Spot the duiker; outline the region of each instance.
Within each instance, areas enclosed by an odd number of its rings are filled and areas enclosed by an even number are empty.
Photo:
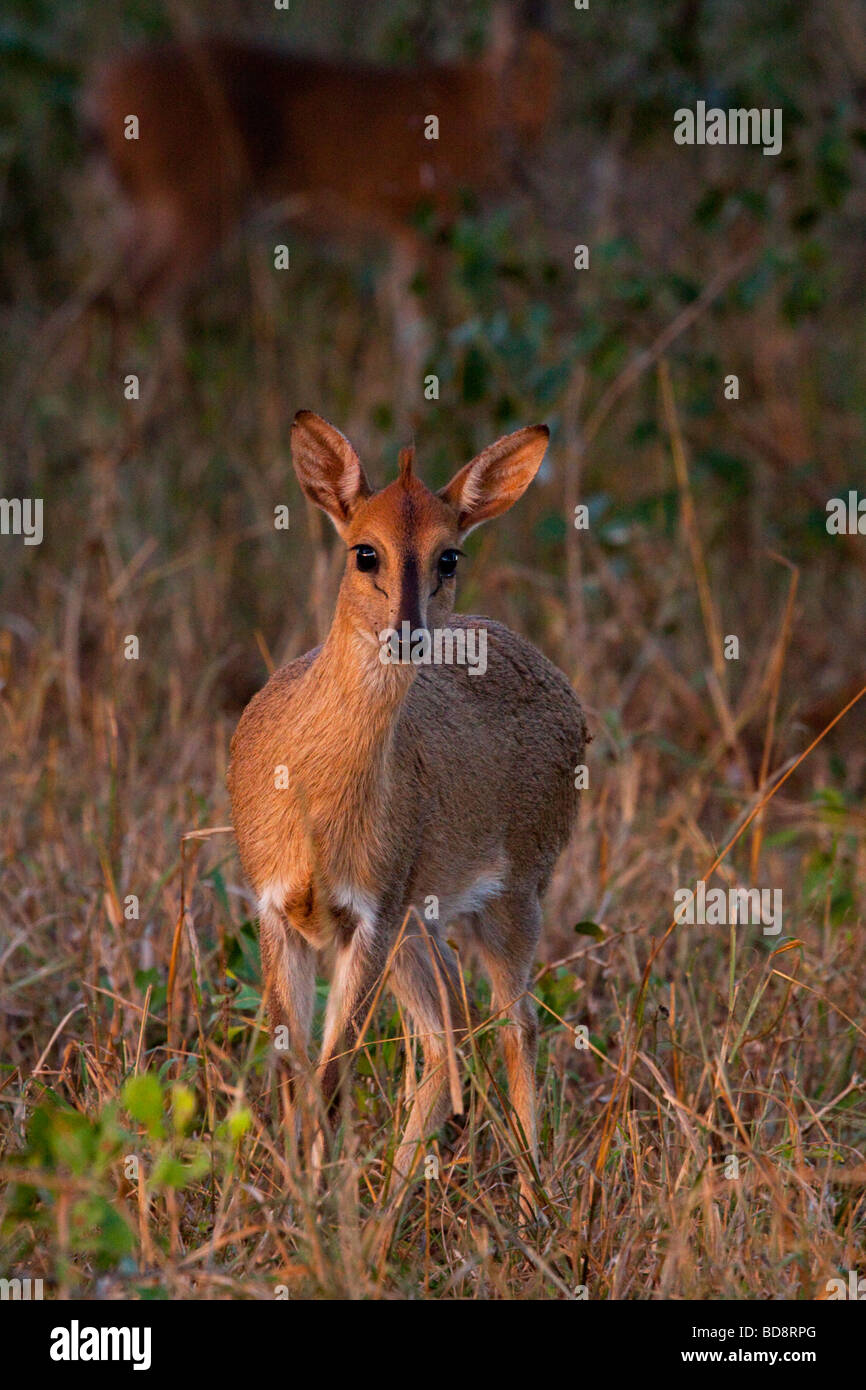
[[[453,223],[466,193],[499,200],[527,177],[521,161],[534,149],[549,123],[560,67],[558,48],[535,23],[536,0],[524,0],[530,20],[502,9],[489,50],[479,60],[396,68],[328,59],[230,39],[180,41],[134,51],[107,64],[93,80],[85,104],[92,143],[103,152],[97,167],[109,171],[119,189],[116,267],[109,267],[101,298],[116,311],[125,303],[136,312],[178,302],[235,228],[255,212],[274,208],[320,242],[324,239],[343,252],[376,241],[389,249],[388,269],[377,285],[385,317],[390,322],[397,370],[397,407],[405,412],[417,396],[431,344],[430,327],[412,287],[421,270],[434,271],[433,246],[417,231],[413,214],[426,207],[444,228]]]
[[[259,205],[281,203],[287,213],[339,241],[372,234],[384,236],[408,263],[421,249],[410,218],[425,203],[447,221],[459,210],[462,192],[501,192],[512,184],[515,149],[530,149],[548,124],[559,71],[558,51],[542,31],[504,10],[488,52],[479,60],[452,64],[428,63],[404,69],[322,58],[225,38],[172,42],[131,52],[106,64],[95,77],[85,101],[88,124],[129,204],[124,250],[130,282],[137,298],[153,301],[200,270],[236,224]]]
[[[449,1114],[448,1029],[453,1024],[458,1041],[469,1025],[448,925],[459,919],[491,982],[493,1005],[508,1021],[502,1032],[511,1099],[519,1124],[522,1205],[532,1207],[532,1174],[536,1167],[536,1016],[526,992],[542,920],[541,899],[576,816],[575,766],[583,760],[586,732],[581,708],[565,676],[530,643],[497,622],[452,614],[461,542],[479,524],[504,512],[521,496],[537,472],[548,444],[547,427],[525,427],[486,448],[435,495],[415,476],[412,450],[401,453],[399,479],[373,493],[351,443],[311,412],[300,412],[291,431],[293,463],[304,494],[330,516],[346,549],[346,565],[329,634],[323,645],[278,670],[245,710],[232,742],[229,780],[235,829],[243,865],[258,899],[263,967],[272,1028],[282,1026],[301,1065],[307,1060],[317,952],[333,942],[337,960],[326,1013],[319,1076],[326,1105],[333,1105],[343,1069],[338,1058],[353,1045],[383,978],[412,1022],[423,1049],[424,1067],[394,1164],[400,1176],[410,1177],[423,1142]],[[445,629],[485,645],[486,664],[420,664],[410,658],[418,639]],[[413,638],[394,644],[394,631]]]

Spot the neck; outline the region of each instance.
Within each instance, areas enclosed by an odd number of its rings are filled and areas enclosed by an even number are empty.
[[[376,839],[370,828],[388,823],[387,810],[393,783],[393,734],[405,699],[416,673],[414,666],[381,663],[379,641],[356,626],[339,608],[320,654],[305,676],[306,691],[300,693],[303,729],[296,729],[295,749],[318,851],[336,880],[361,882],[375,875]]]
[[[416,674],[414,665],[381,661],[380,654],[382,649],[378,638],[366,628],[359,625],[351,615],[342,610],[339,600],[333,623],[312,672],[316,672],[320,690],[339,698],[346,718],[340,721],[352,724],[362,714],[368,728],[378,736],[387,736],[396,721],[401,707]],[[366,730],[362,728],[355,732],[364,736]]]

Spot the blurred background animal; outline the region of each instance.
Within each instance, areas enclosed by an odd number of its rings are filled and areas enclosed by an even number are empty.
[[[390,265],[380,284],[392,318],[395,360],[406,399],[420,396],[422,369],[431,344],[412,284],[431,263],[431,243],[418,226],[419,211],[442,233],[455,221],[467,195],[483,200],[507,198],[520,185],[521,163],[538,148],[554,109],[560,57],[543,26],[546,8],[539,0],[525,0],[518,6],[500,5],[494,12],[484,51],[475,59],[445,62],[433,59],[399,67],[305,54],[276,46],[221,37],[168,43],[137,49],[109,61],[96,76],[84,103],[92,148],[101,148],[122,199],[116,293],[124,285],[134,309],[154,308],[191,287],[242,222],[265,210],[345,249],[376,239],[388,248]]]

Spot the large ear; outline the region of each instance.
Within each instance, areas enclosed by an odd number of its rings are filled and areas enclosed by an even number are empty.
[[[542,461],[548,444],[549,430],[547,426],[537,425],[521,429],[498,440],[460,470],[439,495],[458,512],[458,529],[465,534],[482,522],[503,513],[520,498],[534,477]]]
[[[292,426],[291,445],[293,464],[302,489],[307,498],[326,512],[342,534],[359,502],[370,495],[371,490],[358,457],[349,441],[336,429],[314,413],[306,410],[297,412]]]

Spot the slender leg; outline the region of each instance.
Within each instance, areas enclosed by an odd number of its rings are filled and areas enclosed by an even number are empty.
[[[148,202],[133,209],[123,235],[122,258],[134,302],[149,309],[162,311],[168,298],[183,293],[206,267],[219,246],[225,230],[232,222],[234,215],[200,190],[188,189],[184,198],[156,195]]]
[[[478,918],[479,946],[484,966],[490,980],[494,1011],[505,1010],[509,1023],[501,1031],[510,1098],[522,1135],[518,1134],[519,1147],[531,1160],[533,1167],[538,1171],[538,1153],[536,1111],[536,1071],[538,1026],[534,1004],[526,995],[541,927],[541,908],[537,895],[500,899],[487,905],[482,917]],[[537,1208],[532,1185],[524,1165],[520,1164],[520,1206],[525,1216],[534,1216]]]
[[[306,940],[291,927],[275,907],[269,906],[260,912],[260,944],[266,1001],[270,1024],[271,1043],[279,1063],[284,1110],[297,1138],[298,1122],[295,1089],[297,1077],[309,1071],[308,1053],[315,993],[315,952]]]
[[[397,1172],[405,1181],[410,1178],[419,1160],[423,1141],[440,1127],[452,1109],[448,1080],[448,1052],[445,1009],[457,1043],[465,1036],[466,1021],[456,958],[447,943],[432,932],[426,937],[410,925],[394,957],[389,983],[399,1003],[404,1007],[420,1037],[423,1056],[422,1075],[414,1094],[409,1116],[393,1163]],[[407,1069],[414,1060],[407,1056]]]
[[[374,998],[382,972],[381,954],[376,940],[363,931],[345,931],[338,945],[334,972],[329,993],[318,1072],[322,1101],[332,1123],[336,1122],[339,1096],[344,1082],[352,1067],[352,1053]],[[313,1168],[320,1171],[325,1147],[325,1131],[319,1126],[313,1147]]]
[[[325,1103],[329,1108],[335,1104],[341,1081],[347,1070],[348,1059],[339,1055],[354,1047],[372,1000],[378,973],[360,933],[356,932],[347,941],[338,946],[335,967],[327,1004],[319,1066],[321,1087]]]

